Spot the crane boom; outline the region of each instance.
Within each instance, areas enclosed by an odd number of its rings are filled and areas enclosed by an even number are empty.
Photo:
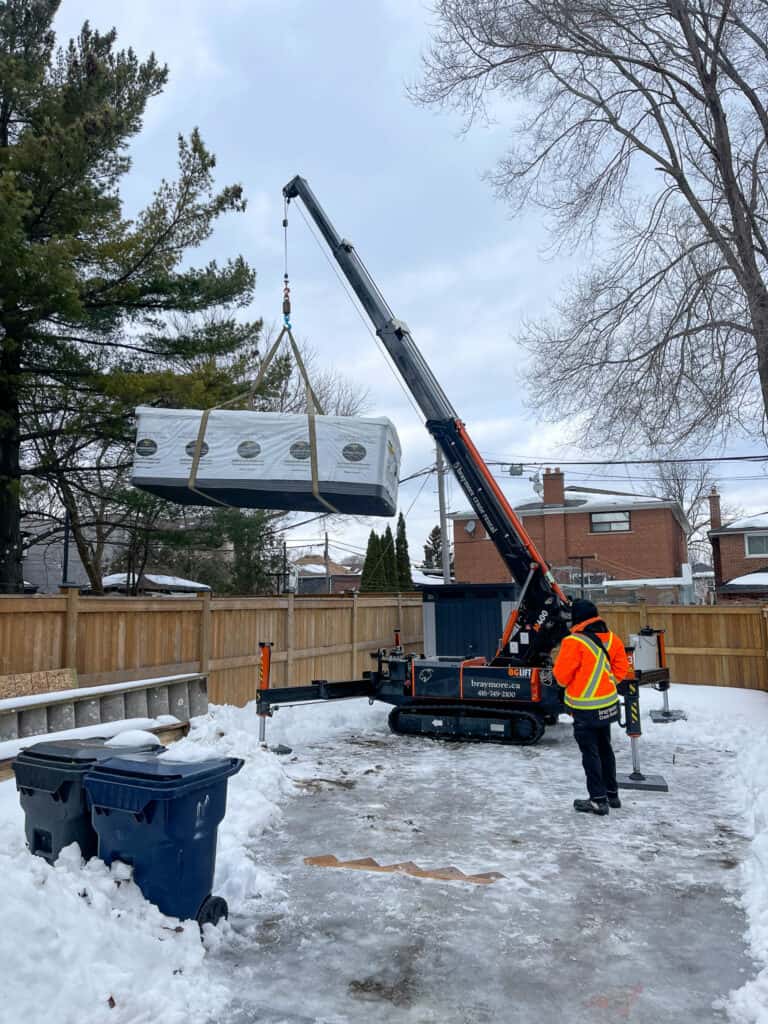
[[[452,405],[414,341],[406,324],[396,318],[351,243],[340,236],[304,178],[296,176],[282,189],[286,200],[301,199],[349,284],[372,322],[376,332],[425,417],[427,428],[439,446],[468,500],[513,578],[522,587],[519,602],[505,630],[497,657],[503,657],[513,643],[517,663],[534,664],[557,644],[567,631],[565,612],[569,600],[553,578],[549,568],[487,467]]]

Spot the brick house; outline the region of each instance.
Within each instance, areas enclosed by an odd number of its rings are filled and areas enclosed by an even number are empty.
[[[768,576],[768,513],[739,519],[726,524],[722,523],[720,496],[714,486],[709,496],[711,529],[708,534],[712,545],[717,599],[759,601],[768,601],[768,586],[765,581]]]
[[[682,576],[688,560],[686,538],[688,524],[679,505],[671,500],[566,491],[563,473],[558,468],[545,470],[543,481],[543,500],[519,504],[515,509],[534,542],[560,579],[567,580],[576,555],[597,555],[584,563],[585,573],[614,580],[676,579]],[[479,520],[470,512],[451,515],[454,522],[455,576],[457,582],[496,583],[510,580],[510,576]]]

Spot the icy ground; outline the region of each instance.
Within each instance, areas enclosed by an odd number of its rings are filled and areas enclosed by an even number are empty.
[[[238,753],[249,761],[231,781],[228,814],[220,831],[216,891],[230,901],[230,922],[199,940],[196,926],[167,919],[144,901],[124,870],[110,871],[95,860],[84,866],[72,847],[53,869],[24,850],[22,822],[13,783],[0,784],[0,904],[6,915],[0,935],[0,1024],[257,1024],[436,1024],[632,1022],[768,1024],[768,694],[681,686],[673,688],[673,705],[686,707],[689,721],[666,725],[644,724],[643,769],[666,775],[671,793],[623,793],[625,807],[605,820],[573,813],[571,799],[584,793],[578,754],[565,718],[536,748],[441,744],[388,734],[385,707],[361,701],[280,711],[269,727],[268,739],[295,747],[288,759],[258,751],[254,709],[217,708],[195,723],[191,736],[168,751],[174,759]],[[499,871],[506,877],[489,886],[305,866],[304,857],[321,854],[441,867],[452,865],[466,872]],[[615,727],[613,740],[623,767],[629,771],[629,741]],[[657,694],[643,694],[646,711],[661,702]]]

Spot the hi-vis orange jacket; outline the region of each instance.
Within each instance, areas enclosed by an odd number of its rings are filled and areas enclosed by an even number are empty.
[[[600,620],[594,618],[578,624],[563,641],[553,669],[557,682],[566,689],[565,704],[575,710],[597,710],[609,707],[618,700],[616,685],[629,674],[630,666],[622,641],[611,632],[601,632],[597,634],[605,649],[605,653],[589,635],[582,632],[586,626]]]

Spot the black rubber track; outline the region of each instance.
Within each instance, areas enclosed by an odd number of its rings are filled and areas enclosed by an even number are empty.
[[[535,745],[545,733],[545,721],[540,717],[529,712],[478,706],[460,707],[453,705],[406,705],[394,707],[388,716],[389,727],[392,732],[399,735],[414,735],[427,738],[463,742],[489,742],[510,745]],[[402,713],[432,718],[439,716],[454,718],[492,718],[497,721],[515,722],[513,735],[506,737],[448,734],[421,730],[417,732],[402,728],[399,720]]]

